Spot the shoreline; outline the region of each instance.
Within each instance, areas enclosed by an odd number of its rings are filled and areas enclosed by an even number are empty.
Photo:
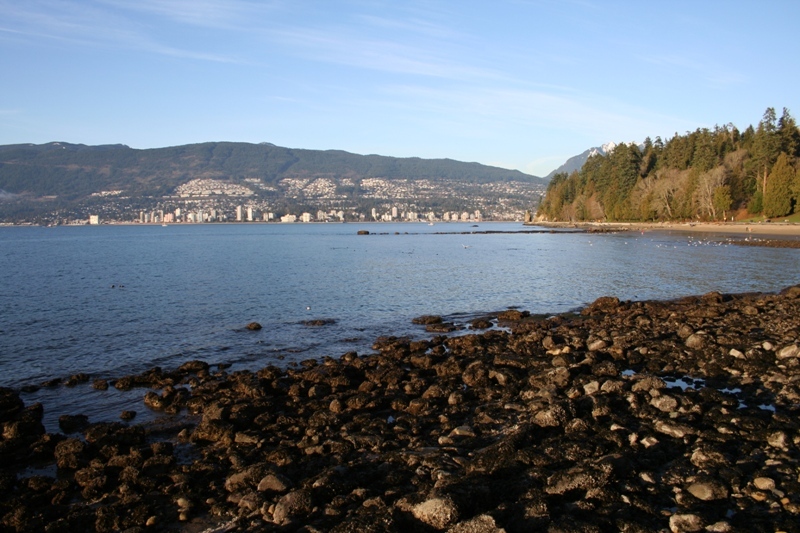
[[[497,315],[499,329],[477,329],[463,336],[412,341],[394,337],[376,338],[372,353],[304,361],[293,367],[229,372],[195,360],[173,370],[155,369],[109,383],[121,390],[139,390],[149,410],[171,416],[147,424],[95,423],[75,415],[64,420],[63,433],[44,433],[41,406],[23,404],[15,390],[0,388],[0,495],[0,521],[10,531],[58,530],[215,531],[445,531],[609,530],[696,531],[795,530],[800,510],[800,347],[800,284],[773,294],[709,294],[668,301],[625,302],[603,296],[577,314],[543,317],[512,309]]]
[[[620,231],[662,231],[673,232],[730,234],[744,236],[750,235],[767,236],[800,237],[800,224],[771,222],[765,223],[741,223],[737,222],[729,223],[690,222],[684,223],[672,222],[654,223],[595,222],[533,222],[524,226],[538,226],[554,228],[571,228],[587,230]]]

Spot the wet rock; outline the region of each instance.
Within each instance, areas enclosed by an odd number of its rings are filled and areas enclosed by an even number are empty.
[[[581,314],[590,316],[600,314],[607,314],[616,311],[620,305],[620,300],[615,297],[604,296],[599,298],[587,307],[582,310]]]
[[[87,446],[82,440],[72,438],[61,441],[56,445],[54,454],[58,468],[63,469],[69,469],[74,470],[79,468],[84,462],[84,452]]]
[[[479,318],[474,320],[470,324],[470,328],[475,330],[484,329],[490,329],[493,325],[491,321],[487,319],[483,319]]]
[[[64,385],[68,387],[74,387],[79,384],[89,382],[90,376],[84,373],[80,373],[71,376],[65,381]]]
[[[262,325],[260,323],[256,322],[251,322],[246,325],[246,329],[253,331],[257,331],[262,329]]]
[[[511,309],[500,312],[497,316],[498,320],[503,321],[518,321],[531,315],[528,311],[522,311]]]
[[[104,391],[104,390],[108,390],[109,386],[109,384],[107,380],[101,379],[97,379],[93,381],[92,386],[94,389]]]
[[[88,426],[89,422],[87,415],[80,414],[78,415],[61,415],[58,422],[61,430],[66,433],[74,433],[82,430]]]
[[[440,323],[438,324],[430,324],[426,326],[425,331],[432,333],[449,333],[457,330],[458,328],[452,323]]]
[[[182,364],[178,369],[178,372],[185,373],[191,373],[208,372],[210,367],[206,362],[198,360],[193,360]]]
[[[412,319],[412,324],[424,325],[441,324],[443,321],[442,317],[437,315],[423,315]]]
[[[303,321],[301,322],[304,326],[311,327],[320,327],[337,323],[335,319],[314,319],[312,320]]]

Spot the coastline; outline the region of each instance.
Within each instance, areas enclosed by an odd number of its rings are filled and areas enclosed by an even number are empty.
[[[67,418],[60,434],[44,434],[41,406],[24,406],[15,391],[0,388],[0,457],[0,518],[10,531],[58,530],[309,531],[523,531],[531,529],[689,531],[795,530],[800,508],[800,386],[800,285],[774,294],[709,294],[670,301],[621,302],[613,297],[600,298],[580,313],[544,318],[510,310],[493,318],[502,331],[476,323],[471,334],[417,341],[391,337],[377,338],[371,354],[350,353],[281,369],[270,365],[258,371],[230,372],[193,360],[174,370],[155,369],[108,383],[122,390],[140,390],[147,409],[174,415],[154,424],[96,423],[76,417]]]
[[[595,222],[532,222],[524,226],[539,226],[551,228],[572,228],[590,231],[594,230],[613,231],[659,231],[697,233],[713,233],[745,236],[749,235],[768,236],[795,237],[800,238],[800,224],[771,222],[765,223],[740,223],[736,222],[730,223],[688,222],[684,223],[672,222],[653,223]]]

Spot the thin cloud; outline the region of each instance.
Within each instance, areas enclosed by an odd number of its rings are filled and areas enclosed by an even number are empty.
[[[237,0],[99,0],[100,3],[119,9],[149,14],[168,19],[183,24],[209,28],[236,30],[248,26],[253,17],[272,10],[280,4],[273,2],[250,2]]]
[[[115,14],[108,10],[83,4],[40,1],[18,5],[10,2],[0,3],[4,9],[6,18],[14,24],[14,29],[2,28],[2,31],[25,37],[66,42],[87,46],[95,46],[123,48],[170,56],[225,63],[242,63],[242,59],[204,51],[190,50],[165,44],[148,34],[145,28],[127,18]]]

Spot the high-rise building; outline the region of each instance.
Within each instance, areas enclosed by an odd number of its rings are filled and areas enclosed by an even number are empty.
[[[236,221],[239,222],[243,221],[243,207],[240,205],[236,207]]]

